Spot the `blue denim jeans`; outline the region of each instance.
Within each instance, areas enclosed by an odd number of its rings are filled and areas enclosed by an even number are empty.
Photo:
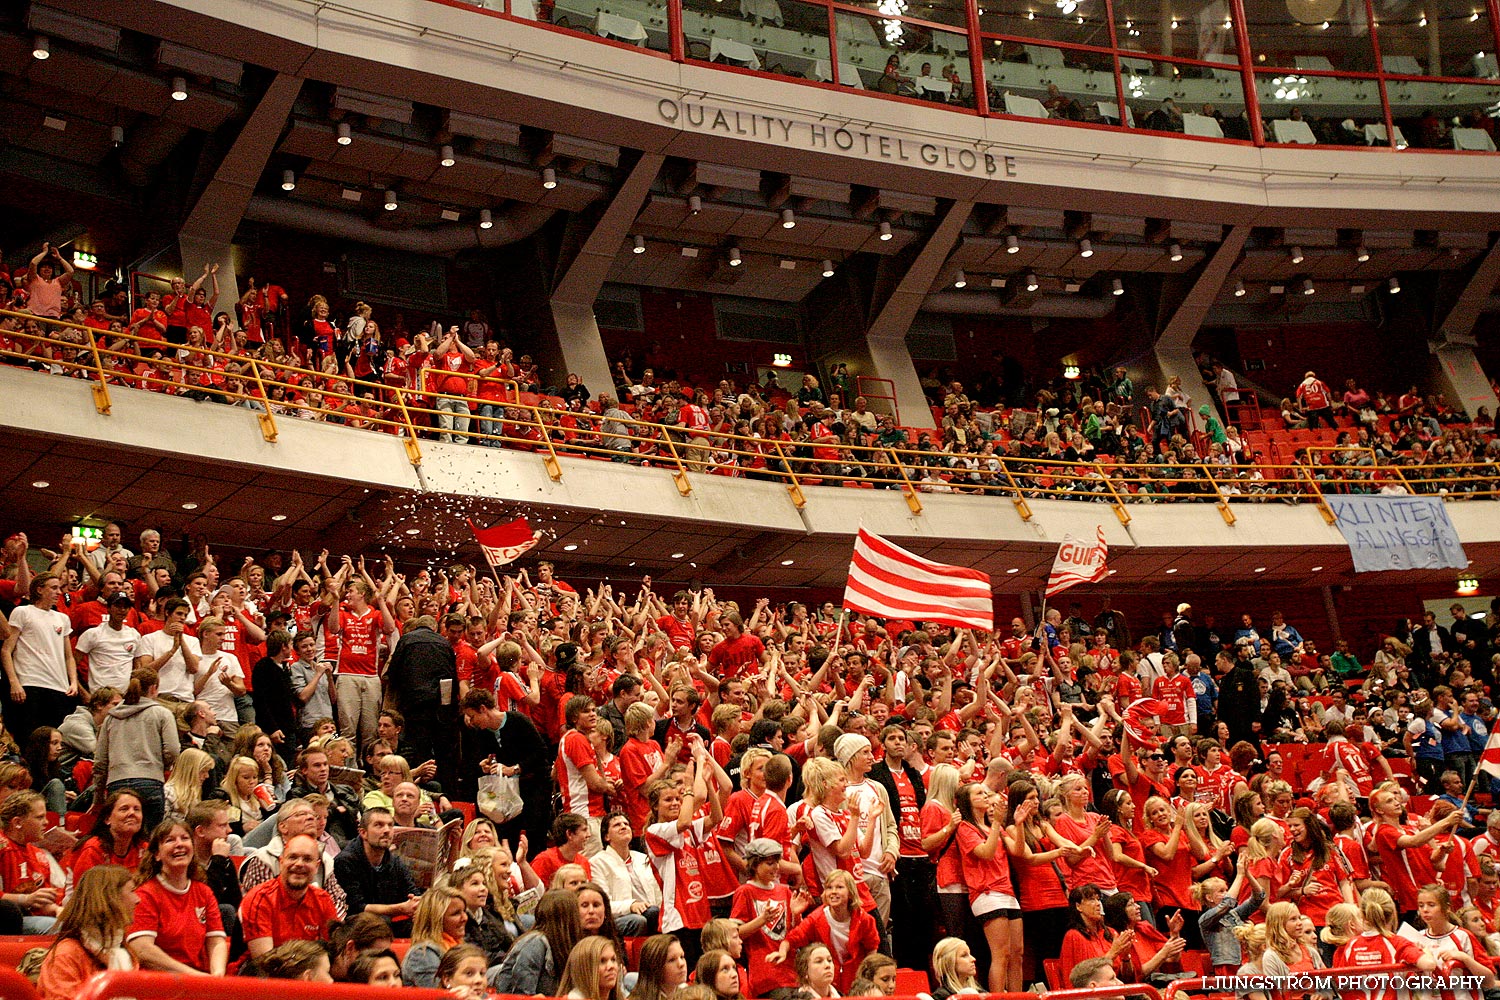
[[[479,406],[477,412],[479,433],[489,435],[500,435],[502,428],[503,405],[494,403],[484,403]],[[479,441],[482,445],[490,447],[501,447],[501,441],[486,438]]]

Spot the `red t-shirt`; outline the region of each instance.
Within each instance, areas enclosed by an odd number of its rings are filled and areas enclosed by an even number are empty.
[[[471,394],[472,380],[460,374],[468,370],[465,357],[461,352],[454,350],[440,356],[434,364],[433,373],[433,381],[436,387],[435,391],[452,395],[464,396]]]
[[[671,644],[675,648],[691,648],[696,638],[694,625],[690,622],[684,622],[669,614],[659,617],[656,621],[657,626],[667,635]]]
[[[791,841],[788,812],[784,803],[777,795],[768,792],[755,802],[750,814],[747,833],[750,840],[762,837],[773,840],[782,845],[784,859],[795,861],[795,853]]]
[[[338,611],[341,641],[338,653],[338,669],[340,673],[363,676],[376,676],[378,672],[378,652],[382,616],[377,608],[369,607],[361,615],[342,607]]]
[[[780,881],[770,888],[751,882],[740,886],[735,893],[730,916],[743,924],[761,915],[771,903],[779,904],[782,910],[772,919],[768,919],[760,930],[743,936],[743,946],[750,974],[750,996],[765,997],[775,988],[796,986],[795,964],[788,962],[772,965],[765,961],[765,956],[776,949],[789,932],[790,888]]]
[[[1427,954],[1422,946],[1407,938],[1394,935],[1387,936],[1371,931],[1366,931],[1347,942],[1337,950],[1332,963],[1332,968],[1371,968],[1398,965],[1412,968]],[[1362,996],[1366,1000],[1396,1000],[1397,991],[1392,988],[1349,992],[1345,995],[1352,998]]]
[[[326,938],[330,924],[338,918],[333,901],[326,891],[315,885],[307,886],[300,899],[294,899],[278,877],[255,886],[243,898],[240,911],[244,940],[249,942],[258,938],[270,938],[274,947],[291,940],[319,941]]]
[[[1155,845],[1168,843],[1172,834],[1149,828],[1140,835],[1141,845],[1147,849],[1146,854],[1149,863],[1159,871],[1153,882],[1154,893],[1153,900],[1158,906],[1175,906],[1194,911],[1198,909],[1191,897],[1192,869],[1196,862],[1191,850],[1186,832],[1181,833],[1176,853],[1170,860],[1164,859],[1149,849]]]
[[[1136,900],[1150,900],[1153,896],[1152,881],[1149,875],[1142,869],[1115,864],[1117,886],[1122,891],[1128,891]],[[1118,824],[1111,824],[1110,841],[1120,846],[1121,853],[1125,856],[1153,867],[1160,867],[1153,861],[1146,858],[1143,844],[1134,832],[1126,829]]]
[[[751,814],[757,804],[756,797],[746,790],[738,790],[732,793],[724,809],[724,814],[715,832],[717,839],[731,844],[737,853],[742,853],[752,838],[749,832]]]
[[[148,881],[136,889],[138,902],[126,940],[148,938],[171,958],[204,972],[209,971],[207,940],[212,937],[226,937],[217,901],[211,889],[204,882],[192,881],[186,891],[180,893],[170,888],[159,877]]]
[[[903,767],[898,763],[891,767],[891,774],[897,790],[897,802],[891,803],[897,820],[900,857],[924,858],[928,855],[922,848],[921,812],[918,806],[914,788]]]
[[[956,831],[965,880],[971,903],[987,892],[1014,895],[1007,855],[1003,846],[1003,838],[997,845],[995,854],[989,859],[980,858],[974,853],[976,848],[986,842],[987,837],[975,824],[963,820]]]
[[[1319,891],[1312,893],[1304,893],[1297,898],[1298,910],[1318,927],[1327,925],[1327,912],[1330,907],[1344,900],[1339,887],[1351,877],[1337,851],[1330,851],[1326,863],[1320,868],[1312,870],[1313,857],[1310,851],[1300,864],[1294,858],[1293,848],[1289,845],[1281,854],[1279,862],[1288,880],[1300,878],[1305,871],[1308,877],[1301,884],[1306,885],[1308,881],[1316,881]]]
[[[1067,906],[1067,889],[1060,863],[1054,862],[1037,862],[1014,854],[1011,861],[1016,895],[1024,913]],[[1032,850],[1034,854],[1052,850],[1054,846],[1045,837]]]
[[[605,814],[603,793],[590,790],[583,776],[583,768],[593,766],[597,769],[597,756],[587,736],[575,729],[567,732],[561,742],[554,770],[554,775],[562,800],[562,811],[590,817],[601,817]]]
[[[955,833],[943,844],[930,853],[936,865],[936,886],[941,887],[962,885],[964,881]],[[952,814],[947,808],[930,798],[924,805],[920,814],[921,831],[924,837],[930,836],[947,826]]]
[[[660,916],[660,929],[664,933],[685,929],[700,930],[710,918],[710,909],[703,874],[700,848],[708,837],[707,820],[698,817],[684,830],[679,830],[676,822],[654,823],[647,827],[644,840],[663,894]]]
[[[1069,890],[1091,883],[1107,890],[1115,889],[1117,885],[1113,863],[1106,855],[1102,844],[1096,844],[1086,855],[1075,864],[1064,865]],[[1063,812],[1051,824],[1057,834],[1076,844],[1084,844],[1098,823],[1109,823],[1106,818],[1097,814],[1085,813],[1086,821],[1080,822],[1075,820],[1069,815]]]
[[[1186,674],[1180,673],[1171,677],[1163,677],[1158,680],[1153,689],[1153,697],[1162,703],[1164,709],[1159,717],[1163,725],[1182,725],[1187,723],[1187,705],[1189,700],[1196,698],[1191,679]]]
[[[1399,910],[1403,912],[1416,910],[1419,887],[1438,881],[1431,862],[1429,844],[1415,849],[1403,849],[1397,842],[1409,831],[1393,824],[1381,822],[1376,824],[1373,836],[1374,844],[1380,859],[1383,880],[1388,883]]]
[[[630,819],[632,829],[638,836],[644,832],[649,816],[649,805],[646,795],[645,782],[660,764],[664,756],[663,750],[654,740],[631,737],[623,745],[618,756],[621,762],[622,790],[625,811]]]
[[[765,651],[764,646],[759,638],[750,634],[743,634],[735,640],[725,639],[716,645],[709,654],[710,671],[725,680],[734,679],[747,669],[758,668]]]
[[[591,865],[588,858],[580,852],[570,861],[562,856],[558,848],[554,846],[539,853],[531,862],[532,871],[537,875],[543,886],[549,886],[557,870],[566,864],[579,864],[591,878]]]
[[[51,879],[51,868],[41,850],[33,844],[21,844],[7,840],[0,847],[0,888],[6,893],[29,893],[48,886],[64,890],[64,885],[54,885]]]

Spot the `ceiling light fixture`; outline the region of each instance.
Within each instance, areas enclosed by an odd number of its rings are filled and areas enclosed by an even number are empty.
[[[632,253],[640,255],[646,252],[646,242],[644,236],[640,235],[635,235],[633,239]]]
[[[1396,276],[1393,276],[1388,279],[1388,286],[1391,294],[1399,294],[1401,291],[1401,286],[1399,280]]]
[[[487,230],[493,227],[493,222],[492,211],[487,208],[480,210],[479,214],[480,218],[479,225],[481,229]]]
[[[564,550],[569,552],[578,550],[578,545],[573,543],[570,543],[562,547]]]
[[[966,287],[967,283],[966,275],[961,268],[957,273],[954,282],[954,287],[959,289]]]
[[[792,229],[796,227],[795,212],[790,208],[785,208],[781,210],[781,226],[785,229]]]
[[[741,265],[742,259],[740,251],[738,247],[731,247],[728,252],[728,264],[732,267],[737,267]]]
[[[186,502],[181,504],[181,509],[189,511],[196,510],[199,505],[194,502]]]
[[[409,528],[411,529],[406,529],[405,534],[409,536],[415,536],[420,534],[421,528]]]
[[[1009,234],[1006,238],[1006,252],[1010,254],[1018,253],[1020,249],[1019,240],[1015,234]]]
[[[93,253],[79,250],[75,250],[73,256],[74,267],[79,270],[92,271],[97,267],[98,261],[97,255]]]
[[[452,145],[443,144],[440,149],[440,156],[439,158],[440,166],[446,168],[454,166],[456,162]]]
[[[676,552],[671,554],[671,559],[680,559],[684,558],[684,553],[680,552]]]
[[[835,271],[833,261],[825,258],[822,262],[822,276],[826,278],[834,276]]]
[[[1458,578],[1457,583],[1457,593],[1464,596],[1470,596],[1477,593],[1479,588],[1479,582],[1478,578],[1472,575],[1467,574]]]
[[[1028,273],[1026,276],[1026,290],[1029,292],[1035,292],[1039,287],[1039,282],[1035,273]]]
[[[1089,258],[1093,256],[1094,252],[1090,239],[1084,238],[1078,241],[1079,256],[1083,258]]]
[[[1164,569],[1164,573],[1168,575],[1176,575],[1179,571],[1177,567]]]
[[[44,35],[38,35],[34,38],[32,54],[35,59],[40,61],[44,61],[50,57],[50,48],[49,39]]]
[[[285,169],[282,174],[281,189],[288,192],[295,190],[296,186],[295,172],[291,169]]]
[[[1316,288],[1311,278],[1304,278],[1302,284],[1302,294],[1309,296],[1315,294]]]
[[[388,211],[395,211],[398,207],[398,203],[396,194],[393,190],[387,189],[384,195],[384,208]]]
[[[283,514],[276,514],[271,516],[271,520],[277,522],[283,522],[287,519],[287,515]]]
[[[1234,290],[1234,296],[1238,298],[1246,296],[1246,287],[1243,281],[1244,280],[1236,279]]]
[[[1305,258],[1305,256],[1301,247],[1295,245],[1290,248],[1290,259],[1293,264],[1301,264]]]
[[[690,214],[695,215],[699,214],[702,209],[702,201],[701,196],[694,194],[689,197],[688,202],[688,206]]]
[[[111,145],[117,148],[122,145],[125,140],[125,131],[123,127],[119,125],[115,125],[111,127]]]
[[[339,146],[349,146],[352,142],[351,126],[347,123],[338,123],[336,130],[336,141]]]
[[[788,567],[794,564],[794,559],[786,559],[780,561],[780,565],[784,567]]]
[[[1173,262],[1180,262],[1183,258],[1183,251],[1180,243],[1174,241],[1169,246],[1169,260]]]
[[[1266,572],[1267,567],[1262,566],[1260,567],[1256,567],[1253,572],[1257,574]]]
[[[188,96],[187,85],[185,78],[179,76],[173,78],[172,83],[171,98],[175,101],[181,102],[186,100]]]
[[[547,167],[542,170],[542,187],[546,190],[552,190],[556,188],[558,183],[555,169],[551,167]]]
[[[1013,567],[1006,570],[1007,575],[1011,575],[1015,574],[1019,572],[1019,567]]]
[[[1320,565],[1310,567],[1310,572],[1320,572],[1325,568],[1321,565]]]
[[[893,237],[893,231],[890,223],[886,221],[882,221],[878,226],[879,238],[882,241],[890,241]]]
[[[1125,290],[1122,279],[1117,277],[1112,279],[1112,294],[1116,296],[1122,296],[1125,292]]]
[[[1361,244],[1356,247],[1355,254],[1357,262],[1362,263],[1367,262],[1370,258],[1370,253],[1368,249],[1365,245]]]
[[[38,480],[31,483],[34,488],[43,489],[50,487],[50,481]]]

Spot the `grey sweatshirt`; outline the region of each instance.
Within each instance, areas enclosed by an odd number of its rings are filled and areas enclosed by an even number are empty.
[[[134,705],[121,704],[112,709],[106,717],[97,740],[93,783],[99,790],[96,800],[101,801],[103,792],[108,783],[125,779],[147,779],[162,781],[178,755],[180,746],[175,718],[169,710],[152,699],[144,698]]]

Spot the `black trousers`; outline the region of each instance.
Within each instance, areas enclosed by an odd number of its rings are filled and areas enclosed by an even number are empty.
[[[933,936],[937,906],[935,887],[935,865],[929,858],[899,857],[892,883],[891,926],[889,933],[894,949],[893,956],[901,968],[926,969],[931,963],[932,947],[936,940]]]

